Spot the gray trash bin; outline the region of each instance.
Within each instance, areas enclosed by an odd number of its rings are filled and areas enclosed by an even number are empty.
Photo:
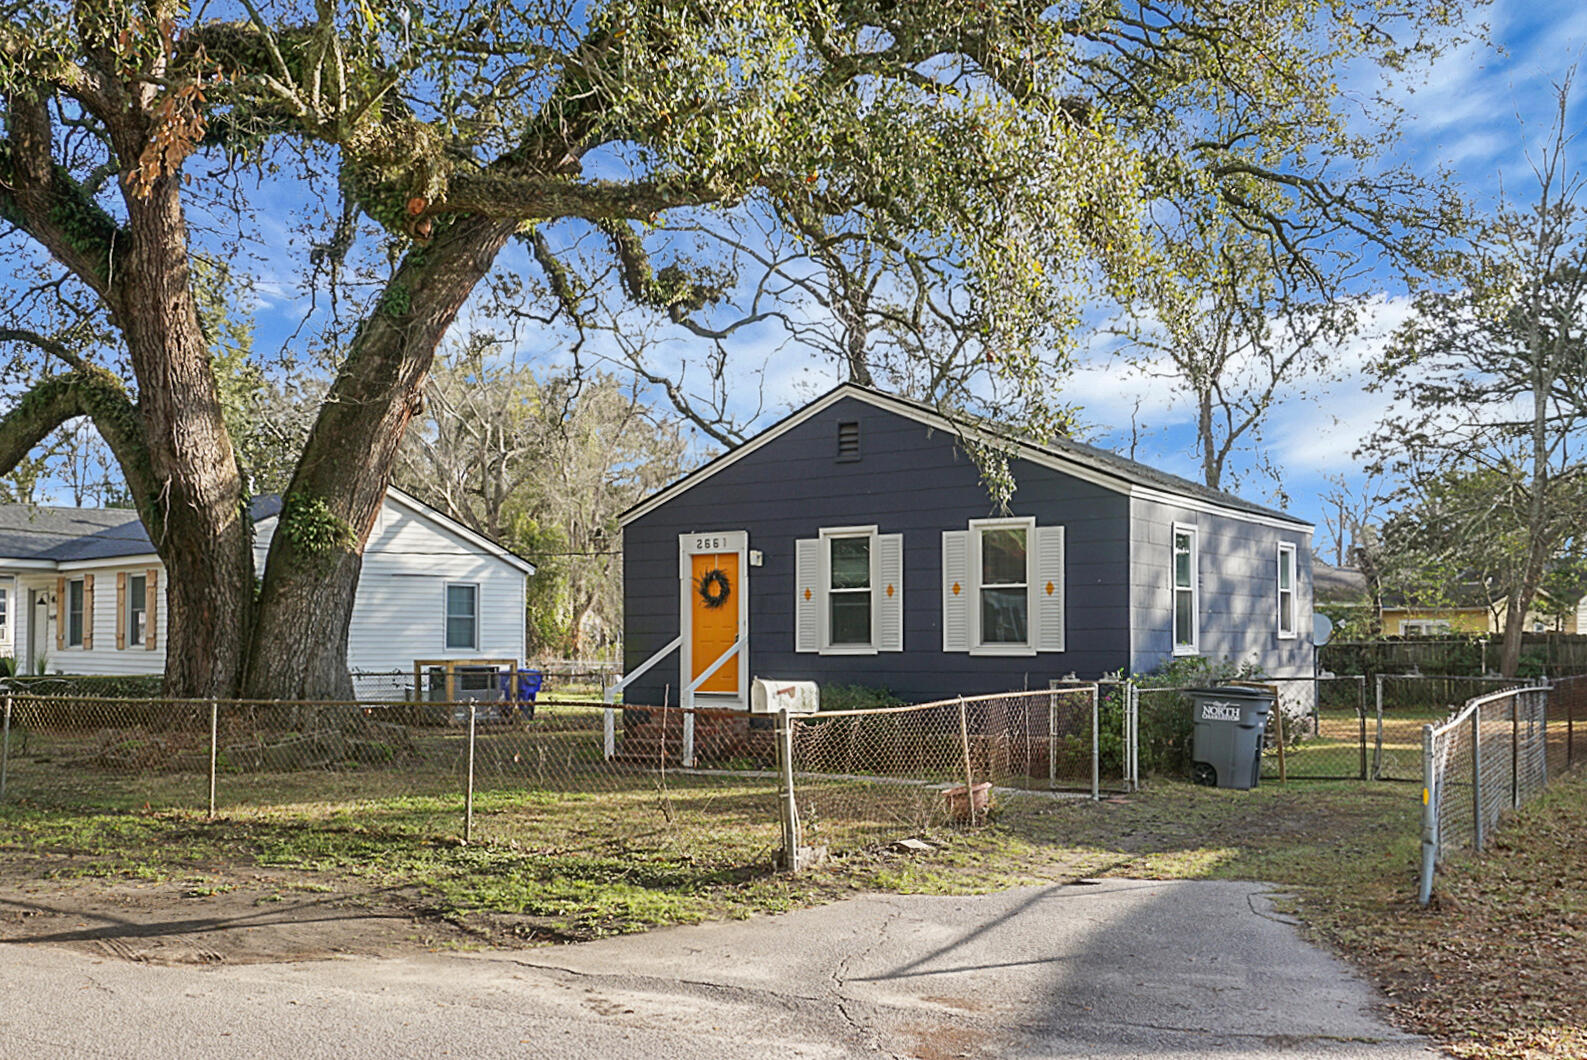
[[[1258,786],[1260,762],[1266,726],[1274,707],[1273,694],[1263,690],[1238,686],[1221,686],[1186,690],[1192,702],[1193,737],[1192,776],[1196,783],[1243,790]]]

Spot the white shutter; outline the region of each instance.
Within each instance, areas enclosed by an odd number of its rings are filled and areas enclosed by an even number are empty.
[[[795,652],[818,652],[820,647],[820,616],[825,596],[821,575],[821,539],[800,539],[795,542],[796,549],[795,590]]]
[[[1036,527],[1035,532],[1035,577],[1031,589],[1034,600],[1033,613],[1035,617],[1036,647],[1038,651],[1063,651],[1065,626],[1064,585],[1064,527]]]
[[[969,575],[969,531],[949,531],[942,534],[942,601],[943,652],[968,652],[970,648],[970,624],[973,590]]]
[[[882,652],[903,652],[903,536],[899,534],[876,535],[877,567],[878,576],[872,592],[875,621],[875,647]]]

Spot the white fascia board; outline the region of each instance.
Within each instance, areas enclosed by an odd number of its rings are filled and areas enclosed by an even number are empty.
[[[533,575],[536,569],[533,564],[441,512],[427,505],[396,487],[388,487],[386,498],[408,509],[521,571],[526,575]]]
[[[57,570],[57,563],[53,560],[0,557],[0,571],[13,570],[35,571],[40,570]]]
[[[789,417],[632,508],[620,516],[620,526],[626,526],[778,438],[847,396],[958,437],[990,444],[1012,446],[1020,458],[1129,497],[1136,496],[1260,524],[1310,533],[1315,528],[1311,523],[1250,512],[1138,484],[1105,469],[1095,467],[1083,461],[1045,450],[1032,444],[959,423],[937,413],[926,411],[908,402],[845,383]]]
[[[77,560],[61,561],[55,567],[61,572],[84,571],[106,568],[159,566],[163,571],[163,562],[157,554],[153,553],[111,556]]]

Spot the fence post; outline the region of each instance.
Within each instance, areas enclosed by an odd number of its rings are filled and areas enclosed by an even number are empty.
[[[1092,754],[1092,795],[1093,801],[1100,801],[1100,706],[1099,687],[1096,683],[1091,688]]]
[[[1424,776],[1422,838],[1422,862],[1418,901],[1424,908],[1430,901],[1434,873],[1436,869],[1439,842],[1438,827],[1438,801],[1437,778],[1435,774],[1432,724],[1425,724],[1423,728],[1423,772]]]
[[[973,774],[969,744],[966,703],[962,695],[958,698],[961,745],[965,775],[965,793],[969,823],[972,828],[976,825],[976,811],[974,803]]]
[[[1367,736],[1365,707],[1366,699],[1366,675],[1359,675],[1357,680],[1358,686],[1358,709],[1360,762],[1359,771],[1360,778],[1363,782],[1368,779]]]
[[[1130,764],[1132,789],[1138,791],[1140,787],[1139,760],[1139,732],[1140,688],[1131,678],[1128,682],[1129,692],[1131,737],[1130,748],[1131,760]]]
[[[1511,728],[1511,789],[1512,811],[1521,807],[1519,771],[1520,763],[1519,751],[1520,747],[1520,713],[1521,693],[1515,693],[1510,696]]]
[[[12,695],[7,693],[4,700],[3,728],[3,733],[0,733],[0,803],[5,799],[8,776],[9,742],[12,714]]]
[[[1383,690],[1384,676],[1381,672],[1376,676],[1376,732],[1372,771],[1372,780],[1382,780],[1383,717]]]
[[[210,701],[210,734],[208,784],[208,805],[207,814],[209,819],[214,819],[216,810],[218,743],[218,700],[213,698]]]
[[[603,709],[603,748],[605,760],[610,761],[615,757],[615,709],[609,704]]]
[[[1566,696],[1566,725],[1567,743],[1566,766],[1567,770],[1573,767],[1573,740],[1574,731],[1573,721],[1576,695],[1572,694]],[[1581,678],[1572,678],[1569,687],[1574,694],[1576,684]]]
[[[1049,789],[1056,789],[1057,785],[1056,755],[1057,743],[1057,717],[1059,694],[1056,690],[1049,690],[1048,732],[1047,746],[1049,762]]]
[[[1482,817],[1481,766],[1481,721],[1482,707],[1478,706],[1472,713],[1472,738],[1474,839],[1475,849],[1479,852],[1483,849],[1485,841],[1485,830]]]
[[[475,702],[470,701],[469,708],[466,793],[465,802],[465,828],[464,843],[468,844],[472,840],[475,769],[477,706]]]
[[[801,848],[798,813],[794,785],[793,758],[793,720],[790,712],[785,708],[777,712],[777,749],[780,785],[779,802],[783,843],[782,868],[791,873],[798,873],[802,868]]]

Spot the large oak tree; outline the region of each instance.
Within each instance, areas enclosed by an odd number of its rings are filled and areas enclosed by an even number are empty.
[[[593,294],[587,274],[569,264],[570,231],[599,240],[620,281],[610,290],[680,325],[709,317],[736,296],[731,277],[687,267],[652,223],[681,210],[702,218],[756,214],[880,249],[867,266],[905,271],[923,262],[961,288],[983,360],[1016,390],[1040,394],[1089,295],[1125,296],[1166,260],[1162,242],[1185,224],[1230,220],[1288,249],[1297,268],[1319,268],[1322,243],[1342,233],[1411,241],[1438,221],[1418,214],[1415,181],[1374,169],[1378,146],[1333,79],[1354,60],[1394,72],[1433,53],[1459,7],[1378,0],[1081,0],[1054,6],[1010,0],[448,0],[216,1],[193,10],[174,0],[10,0],[0,5],[0,213],[7,250],[44,249],[51,261],[43,295],[78,308],[114,338],[108,346],[71,342],[28,319],[6,334],[49,365],[0,421],[0,472],[13,466],[65,419],[88,415],[109,444],[169,573],[168,692],[318,697],[348,692],[344,645],[362,549],[440,340],[509,242],[521,241],[542,273],[548,316],[584,312]],[[195,201],[211,220],[235,202],[216,190],[250,164],[309,185],[330,166],[351,220],[378,227],[389,262],[335,360],[336,372],[295,467],[257,595],[244,493],[194,292],[196,279]],[[339,230],[327,254],[334,260],[348,243]]]

